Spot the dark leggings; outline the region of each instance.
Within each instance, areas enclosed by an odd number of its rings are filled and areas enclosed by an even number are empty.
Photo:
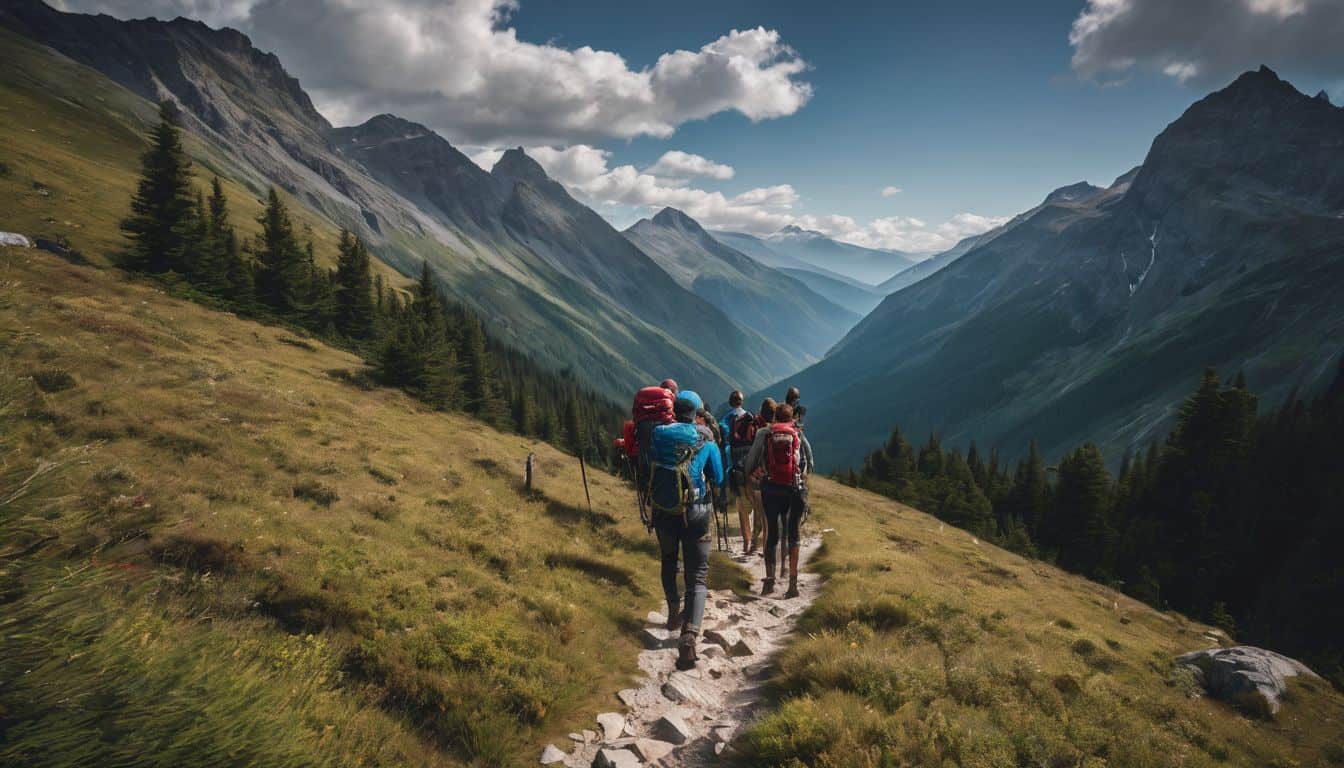
[[[790,549],[800,545],[800,529],[805,502],[802,493],[792,488],[765,482],[762,486],[763,501],[767,531],[765,555],[766,562],[772,571],[776,553],[781,543],[781,527],[786,527],[787,545]]]
[[[684,563],[685,600],[683,608],[683,631],[698,632],[703,618],[707,589],[708,562],[710,549],[709,525],[712,508],[709,504],[691,505],[684,522],[681,515],[662,514],[655,516],[655,528],[661,551],[661,578],[669,609],[674,609],[682,602],[677,588],[678,558],[679,552]]]

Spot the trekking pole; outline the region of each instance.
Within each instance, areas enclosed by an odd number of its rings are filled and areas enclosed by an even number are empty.
[[[586,471],[584,459],[581,452],[579,455],[579,460],[582,478],[590,516],[593,514],[591,499],[589,492],[588,483],[586,477]]]

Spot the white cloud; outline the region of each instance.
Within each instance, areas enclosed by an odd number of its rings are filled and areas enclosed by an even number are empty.
[[[900,188],[895,186],[886,186],[880,192],[881,196],[885,198],[894,196],[904,191]]]
[[[914,217],[885,217],[862,224],[851,217],[839,214],[816,215],[797,211],[802,197],[790,183],[750,189],[732,196],[687,185],[683,179],[668,180],[630,165],[609,166],[613,153],[582,144],[559,149],[545,146],[526,148],[527,153],[536,159],[551,177],[565,185],[578,198],[600,210],[619,211],[622,219],[651,214],[666,206],[680,209],[709,229],[735,230],[764,236],[791,224],[820,232],[837,239],[869,247],[924,252],[945,250],[967,235],[977,234],[1004,223],[1008,218],[961,213],[934,227]],[[483,168],[490,169],[504,150],[484,149],[468,153]],[[678,153],[716,167],[720,164],[698,156]]]
[[[1224,83],[1244,71],[1265,64],[1298,75],[1333,80],[1344,67],[1344,2],[1337,0],[1094,0],[1090,0],[1074,22],[1068,39],[1073,47],[1072,66],[1079,77],[1104,82],[1121,80],[1135,69],[1160,72],[1181,82],[1209,86]]]
[[[671,180],[684,180],[696,177],[704,177],[720,180],[731,179],[734,175],[734,170],[731,166],[714,162],[702,156],[675,150],[664,153],[654,164],[645,170],[646,173]]]
[[[762,27],[731,31],[697,49],[663,52],[650,67],[634,70],[620,54],[584,46],[571,49],[520,40],[509,20],[520,8],[516,0],[274,0],[62,0],[69,9],[107,12],[124,17],[152,14],[167,17],[180,13],[235,25],[251,35],[261,47],[275,51],[313,96],[319,108],[341,124],[388,111],[434,128],[455,142],[484,145],[581,143],[604,138],[669,137],[681,123],[735,111],[754,121],[788,116],[802,108],[811,97],[811,86],[799,79],[808,66],[774,31]]]

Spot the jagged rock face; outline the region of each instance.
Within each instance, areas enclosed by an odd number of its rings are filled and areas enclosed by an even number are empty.
[[[840,342],[826,360],[793,378],[809,400],[809,435],[823,462],[842,467],[857,461],[897,422],[911,435],[939,431],[945,443],[997,445],[1010,457],[1019,454],[1033,437],[1051,457],[1092,439],[1116,462],[1126,447],[1162,436],[1171,424],[1172,406],[1192,390],[1203,367],[1212,364],[1228,375],[1241,368],[1266,402],[1277,402],[1296,386],[1307,391],[1324,384],[1344,343],[1344,309],[1336,299],[1344,277],[1344,110],[1305,96],[1266,70],[1248,74],[1194,105],[1157,138],[1143,166],[1101,191],[1079,185],[1061,189],[932,275],[891,295]]]
[[[1277,653],[1252,646],[1238,646],[1203,650],[1178,657],[1175,664],[1193,670],[1199,683],[1214,697],[1236,703],[1244,703],[1245,696],[1260,696],[1271,713],[1279,711],[1283,695],[1287,692],[1287,678],[1303,675],[1313,677],[1318,676],[1300,662]]]

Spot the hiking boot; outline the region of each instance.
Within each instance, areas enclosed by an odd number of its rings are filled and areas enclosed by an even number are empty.
[[[789,599],[798,597],[800,593],[799,592],[796,581],[791,580],[789,588],[784,594],[784,598]]]
[[[684,631],[680,637],[678,644],[678,658],[675,665],[677,669],[685,671],[694,668],[698,660],[697,649],[697,638],[695,633],[690,631]]]
[[[681,627],[682,617],[682,612],[678,609],[675,610],[669,609],[665,626],[666,629],[670,631],[675,631]]]
[[[772,577],[768,577],[763,580],[763,584],[761,592],[761,595],[768,595],[773,593],[775,585],[775,579]]]

